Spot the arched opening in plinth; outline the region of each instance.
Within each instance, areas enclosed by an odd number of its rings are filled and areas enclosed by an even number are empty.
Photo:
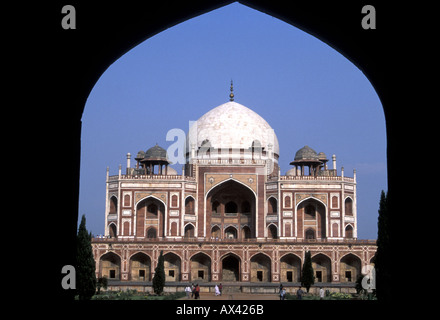
[[[168,253],[164,255],[164,261],[165,277],[165,281],[170,282],[175,282],[180,281],[181,265],[181,261],[180,257],[173,253]]]
[[[211,281],[211,258],[207,255],[203,253],[198,253],[191,258],[191,281],[196,282],[207,282]]]
[[[315,283],[316,283],[325,282],[323,283],[331,282],[331,261],[329,257],[325,255],[320,253],[312,257],[312,265],[314,272],[315,279]]]
[[[340,263],[340,281],[343,282],[356,282],[357,278],[361,275],[361,259],[358,257],[350,253],[341,258]]]
[[[222,260],[222,281],[225,282],[233,282],[240,281],[240,258],[234,254],[227,254]]]
[[[264,254],[260,253],[255,255],[251,258],[251,282],[271,282],[271,259],[267,256]]]
[[[112,252],[109,252],[105,254],[100,258],[100,273],[101,277],[104,277],[110,280],[119,280],[120,278],[121,262],[121,258],[116,254]]]
[[[151,267],[151,260],[149,256],[143,253],[139,252],[139,253],[133,255],[130,259],[130,279],[133,281],[150,281]]]
[[[280,265],[281,269],[280,278],[281,282],[300,282],[301,272],[301,259],[297,256],[293,254],[287,254],[280,259]]]

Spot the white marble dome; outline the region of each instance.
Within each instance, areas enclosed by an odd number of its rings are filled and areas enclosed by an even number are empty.
[[[219,149],[226,149],[231,148],[236,150],[241,149],[250,150],[253,144],[256,145],[255,141],[259,141],[263,150],[275,153],[278,157],[279,153],[279,147],[278,140],[271,126],[260,115],[248,108],[234,101],[230,101],[215,108],[207,112],[195,122],[189,130],[188,139],[188,153],[191,149],[191,145],[196,146],[196,149],[208,140],[212,148]]]

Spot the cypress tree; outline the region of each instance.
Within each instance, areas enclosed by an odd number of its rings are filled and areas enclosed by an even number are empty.
[[[157,294],[161,294],[165,285],[165,277],[164,262],[163,251],[161,251],[160,254],[158,261],[157,267],[155,269],[155,274],[152,281],[153,283],[153,291]]]
[[[374,260],[376,275],[376,294],[378,299],[385,300],[390,298],[390,290],[389,286],[391,282],[391,274],[389,268],[391,261],[390,261],[392,254],[390,247],[389,227],[390,229],[389,220],[388,195],[382,190],[380,198],[379,208],[378,225],[377,250]]]
[[[305,287],[308,294],[310,288],[314,283],[314,271],[312,266],[311,255],[310,251],[305,252],[305,259],[302,270],[301,281],[301,285]]]
[[[82,217],[77,236],[77,255],[76,278],[76,283],[77,293],[80,300],[90,300],[93,295],[94,295],[96,288],[95,261],[94,261],[91,243],[91,233],[88,233],[86,229],[86,219],[84,214]]]

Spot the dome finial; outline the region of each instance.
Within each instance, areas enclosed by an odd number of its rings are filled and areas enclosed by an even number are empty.
[[[233,82],[231,78],[230,95],[229,93],[230,101],[234,101],[233,86]]]

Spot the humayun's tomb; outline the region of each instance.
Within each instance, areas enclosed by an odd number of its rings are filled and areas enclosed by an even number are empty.
[[[255,283],[298,284],[306,250],[311,252],[316,284],[353,286],[363,269],[371,264],[377,248],[375,240],[357,240],[357,207],[356,170],[351,177],[336,168],[336,155],[331,156],[332,169],[329,168],[329,157],[322,152],[317,152],[307,145],[297,151],[286,174],[282,175],[278,165],[279,153],[278,141],[273,129],[263,118],[250,109],[234,101],[231,87],[230,101],[209,111],[196,121],[189,131],[186,139],[185,164],[180,175],[171,167],[166,150],[156,145],[145,151],[139,151],[134,158],[135,166],[131,166],[131,155],[127,154],[127,166],[124,174],[120,165],[118,175],[110,176],[107,167],[105,219],[105,236],[91,239],[98,277],[107,277],[113,285],[150,289],[159,255],[163,250],[167,285],[192,282],[197,283],[233,283],[253,287]]]

